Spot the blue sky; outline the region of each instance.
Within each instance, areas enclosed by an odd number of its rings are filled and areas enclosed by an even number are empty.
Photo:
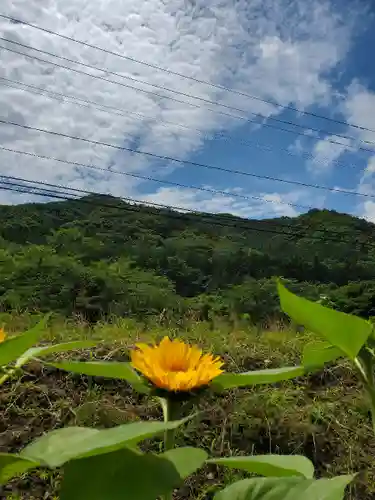
[[[214,0],[208,5],[202,0],[196,2],[151,0],[147,2],[107,0],[3,0],[0,12],[171,71],[165,72],[83,46],[29,27],[0,20],[0,35],[10,41],[0,41],[0,118],[27,125],[231,170],[366,193],[368,197],[347,195],[189,165],[184,165],[8,126],[0,124],[0,146],[41,155],[186,185],[179,187],[37,158],[0,150],[0,174],[45,181],[71,187],[210,212],[229,212],[246,217],[294,216],[310,207],[337,209],[375,221],[375,145],[375,84],[375,73],[372,60],[375,43],[375,10],[371,1],[333,2],[326,0],[264,0],[244,1]],[[7,50],[9,48],[111,79],[112,83],[39,62]],[[115,73],[119,76],[91,70],[15,45],[10,42],[18,42]],[[0,192],[0,203],[19,203],[39,199],[35,196]],[[25,91],[23,84],[68,95],[70,99],[61,100]],[[295,112],[282,106],[295,108],[364,127],[361,129]],[[160,86],[226,105],[222,107],[154,88],[146,83]],[[111,107],[113,112],[77,105],[76,98]],[[270,104],[215,87],[223,86],[275,103]],[[166,98],[127,88],[124,84],[163,94]],[[214,84],[204,85],[194,80],[178,77],[175,72]],[[283,132],[269,126],[294,130],[304,135]],[[273,120],[297,123],[299,128]],[[308,128],[323,130],[319,137]],[[190,186],[198,186],[209,191],[196,190]]]

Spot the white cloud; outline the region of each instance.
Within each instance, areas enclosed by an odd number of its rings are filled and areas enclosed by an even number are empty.
[[[361,126],[357,128],[350,127],[350,131],[355,134],[359,142],[360,147],[368,150],[369,152],[362,152],[363,161],[365,164],[363,170],[358,169],[359,178],[357,190],[371,195],[375,195],[375,155],[371,151],[375,152],[375,93],[367,89],[355,80],[348,88],[347,97],[341,106],[347,119],[348,123]],[[370,221],[374,221],[374,202],[367,200],[358,204],[358,212]]]
[[[368,161],[366,169],[366,171],[368,174],[372,174],[375,173],[375,156],[372,156]]]
[[[338,136],[332,135],[326,137],[323,139],[316,142],[312,150],[312,160],[307,164],[309,169],[318,172],[327,171],[335,162],[339,157],[347,151],[351,151],[354,147],[353,142],[349,139]]]
[[[292,217],[298,215],[301,211],[305,211],[296,206],[302,200],[306,200],[307,196],[307,190],[295,190],[284,193],[272,192],[274,193],[248,193],[235,188],[224,194],[213,194],[202,192],[197,192],[195,189],[171,187],[161,187],[154,193],[142,196],[143,201],[176,206],[182,209],[195,210],[205,212],[230,213],[241,217],[254,218],[266,217],[287,216]],[[314,192],[309,192],[309,198],[315,198],[315,206],[321,206],[323,202],[323,196],[317,196]],[[241,195],[248,196],[248,200],[240,199],[234,195],[240,192]],[[251,199],[253,195],[257,198]]]
[[[375,195],[375,155],[369,158],[366,166],[362,172],[360,172],[360,178],[357,187],[357,189],[361,192],[372,195]]]
[[[351,21],[343,23],[341,17],[332,11],[328,0],[275,2],[271,0],[237,1],[215,0],[208,5],[202,0],[189,3],[182,0],[140,2],[133,0],[2,0],[2,12],[108,49],[217,84],[223,85],[286,105],[302,107],[330,102],[332,89],[327,75],[345,55],[351,40]],[[16,122],[97,140],[183,158],[202,147],[204,139],[194,128],[208,135],[223,129],[231,130],[242,122],[208,111],[209,104],[198,108],[138,92],[36,62],[0,49],[0,75],[54,91],[66,93],[124,110],[147,114],[150,118],[123,117],[77,106],[69,102],[61,103],[0,85],[0,115]],[[0,20],[0,32],[2,36],[90,64],[171,88],[244,109],[246,118],[253,119],[252,113],[262,113],[268,116],[279,114],[280,108],[223,91],[87,48],[24,26]],[[157,168],[159,178],[179,165],[152,161],[148,158],[103,147],[0,125],[0,144],[41,154],[105,167],[111,165],[126,171],[146,172]],[[139,182],[108,174],[89,171],[84,176],[78,168],[0,152],[0,173],[44,180],[119,195],[136,195]],[[204,202],[218,211],[225,203],[221,195],[218,203],[215,197]],[[232,201],[228,206],[237,213],[247,208]],[[162,124],[161,120],[175,121],[191,128]],[[0,200],[14,200],[19,198],[4,196],[0,193]],[[194,196],[191,201],[199,206],[199,196]]]
[[[357,190],[368,195],[375,196],[375,156],[371,156],[368,160],[366,168],[362,172],[357,186]],[[364,202],[362,198],[358,205],[358,213],[365,218],[371,222],[375,222],[375,202],[367,199]]]
[[[361,129],[355,128],[350,128],[351,134],[355,133],[359,140],[363,142],[361,146],[371,149],[375,149],[375,93],[370,91],[355,81],[349,86],[346,99],[344,101],[342,107],[348,123],[351,124],[360,125]]]
[[[363,203],[363,210],[362,214],[363,218],[364,218],[370,222],[375,222],[375,202],[370,200],[368,200]]]
[[[345,129],[340,136],[330,136],[315,143],[312,152],[313,158],[307,165],[311,171],[318,173],[325,172],[331,169],[334,163],[345,153],[349,151],[356,154],[356,161],[351,161],[352,171],[358,180],[352,191],[375,196],[375,94],[354,80],[349,86],[346,93],[342,95],[338,108],[349,125]],[[373,202],[362,198],[358,198],[356,213],[368,220],[373,221]],[[299,143],[295,145],[295,149],[301,149]],[[342,138],[346,135],[353,138],[349,139]],[[345,146],[340,146],[335,142],[341,142]]]

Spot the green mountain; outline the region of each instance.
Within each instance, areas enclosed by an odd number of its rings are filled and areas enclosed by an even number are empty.
[[[249,314],[256,322],[279,314],[273,278],[279,275],[287,279],[291,287],[309,297],[317,299],[325,294],[337,308],[367,316],[375,314],[375,294],[372,302],[375,285],[375,225],[358,218],[328,210],[313,210],[298,217],[251,221],[226,214],[216,215],[184,213],[129,204],[113,197],[100,195],[74,200],[0,207],[0,307],[4,309],[53,310],[67,315],[80,314],[93,321],[111,314],[143,316],[162,312],[178,316],[190,312],[206,319],[215,313],[227,316]]]

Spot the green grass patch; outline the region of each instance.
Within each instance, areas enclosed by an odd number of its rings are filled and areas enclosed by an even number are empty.
[[[221,395],[207,397],[200,405],[202,412],[196,420],[188,424],[177,436],[178,444],[201,446],[212,456],[227,456],[272,453],[305,455],[313,461],[319,477],[359,472],[358,478],[348,490],[348,500],[369,500],[375,498],[375,439],[372,433],[369,412],[359,383],[349,366],[344,362],[308,376],[278,384],[228,391]],[[103,428],[140,419],[161,418],[161,412],[157,403],[134,393],[128,385],[119,381],[69,374],[31,362],[22,378],[6,384],[1,391],[0,420],[0,452],[16,452],[44,432],[67,425],[82,425]],[[104,343],[92,352],[84,351],[68,356],[77,359],[89,358],[123,360],[128,359],[128,348],[138,341],[158,340],[166,335],[197,343],[223,357],[228,371],[242,371],[286,366],[298,363],[303,346],[306,341],[306,334],[275,328],[266,331],[240,325],[234,329],[221,323],[214,330],[206,323],[193,323],[182,328],[177,326],[166,327],[157,322],[144,324],[125,319],[115,319],[110,323],[97,324],[93,329],[83,322],[54,317],[43,340],[58,342],[85,338],[103,339]],[[175,492],[175,500],[209,500],[221,486],[243,477],[242,473],[209,465],[187,480],[184,486]],[[15,480],[4,488],[1,498],[24,499],[58,498],[59,473],[39,471]],[[26,315],[2,315],[0,321],[10,332],[22,331],[39,318]],[[160,450],[160,441],[145,442],[146,449]]]

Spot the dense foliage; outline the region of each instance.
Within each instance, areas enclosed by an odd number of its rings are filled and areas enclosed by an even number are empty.
[[[4,309],[55,311],[68,315],[80,314],[92,321],[111,315],[138,315],[162,313],[179,315],[189,310],[199,318],[210,319],[213,315],[236,316],[244,315],[257,322],[280,314],[273,277],[277,275],[287,278],[293,290],[313,299],[322,298],[338,309],[363,316],[375,315],[375,225],[354,217],[325,210],[314,210],[295,218],[251,221],[227,215],[180,214],[172,211],[130,205],[110,196],[92,196],[79,200],[0,207],[0,306]]]

